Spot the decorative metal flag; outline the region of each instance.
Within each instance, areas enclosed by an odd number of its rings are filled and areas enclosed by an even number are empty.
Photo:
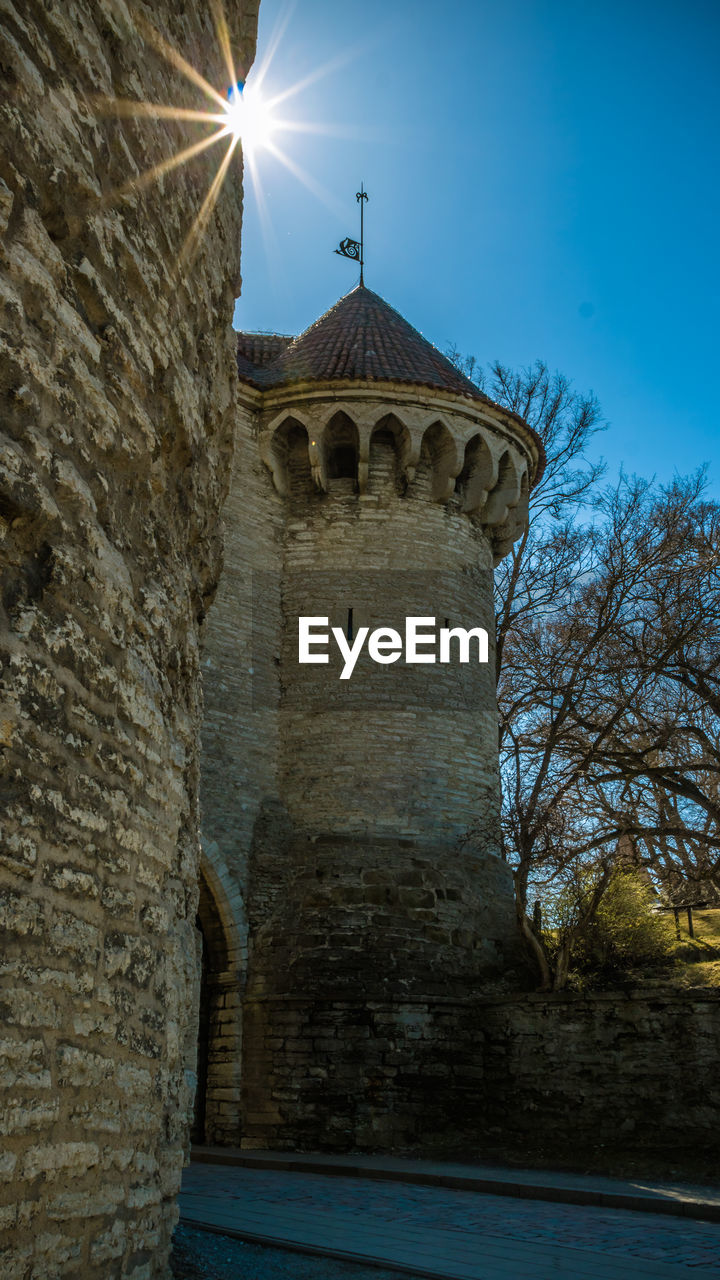
[[[334,251],[339,255],[360,262],[360,285],[364,285],[364,206],[369,198],[362,183],[360,192],[356,193],[356,198],[360,206],[360,242],[348,237],[341,241],[339,247]]]
[[[341,241],[339,246],[335,251],[336,253],[351,259],[360,261],[361,253],[361,243],[350,238],[346,238]]]

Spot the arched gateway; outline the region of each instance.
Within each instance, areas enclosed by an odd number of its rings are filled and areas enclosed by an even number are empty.
[[[238,886],[230,882],[227,871],[215,850],[205,849],[200,867],[198,912],[196,922],[198,948],[201,954],[201,969],[196,1073],[197,1079],[191,1137],[193,1143],[231,1145],[239,1143],[241,1047],[241,985],[243,974],[242,935],[236,913],[241,906]]]
[[[460,1032],[470,996],[514,961],[516,942],[510,875],[498,856],[499,798],[493,656],[492,568],[526,526],[528,493],[542,466],[542,446],[526,423],[489,400],[379,296],[360,285],[295,341],[276,335],[239,335],[240,414],[226,522],[225,577],[209,623],[205,660],[206,707],[202,788],[204,831],[242,899],[243,1026],[242,1105],[235,1120],[244,1146],[387,1147],[426,1139],[445,1122],[462,1062]],[[489,664],[381,662],[363,652],[347,680],[332,627],[349,643],[383,626],[403,635],[411,617],[433,620],[436,627],[486,630],[490,648]],[[325,619],[327,664],[299,663],[299,619]]]

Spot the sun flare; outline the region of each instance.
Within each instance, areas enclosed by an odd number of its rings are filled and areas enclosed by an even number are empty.
[[[259,178],[258,157],[265,152],[281,164],[330,207],[331,199],[278,144],[277,135],[285,132],[298,133],[336,132],[336,126],[304,123],[292,118],[277,119],[272,112],[275,107],[337,67],[347,56],[326,64],[271,97],[263,93],[262,84],[284,26],[278,28],[267,54],[251,73],[250,84],[246,83],[244,69],[235,64],[222,0],[209,0],[218,42],[230,86],[225,96],[214,86],[142,15],[136,15],[136,22],[150,46],[207,99],[207,109],[112,98],[98,100],[98,108],[118,117],[176,121],[205,127],[204,135],[106,194],[105,201],[111,202],[125,195],[139,191],[223,141],[227,144],[214,176],[197,211],[179,256],[178,267],[190,265],[211,216],[235,152],[239,148],[247,164],[247,169],[264,222],[265,218],[263,195]],[[207,125],[214,126],[208,135]]]
[[[240,83],[228,90],[228,104],[225,110],[228,130],[239,140],[246,155],[253,154],[267,146],[278,125],[272,114],[270,104],[265,101],[260,90]]]

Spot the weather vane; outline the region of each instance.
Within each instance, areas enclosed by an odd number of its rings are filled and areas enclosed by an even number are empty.
[[[364,204],[369,198],[361,182],[361,189],[356,194],[356,199],[360,204],[360,242],[348,237],[342,240],[335,252],[340,255],[359,262],[360,266],[360,285],[364,285],[364,277],[363,273],[364,263]]]

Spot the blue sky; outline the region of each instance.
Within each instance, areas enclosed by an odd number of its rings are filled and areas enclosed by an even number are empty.
[[[238,327],[298,334],[357,282],[357,268],[331,252],[342,237],[358,235],[356,192],[362,179],[371,197],[366,212],[366,281],[441,349],[454,342],[461,352],[518,366],[540,357],[598,396],[611,425],[598,447],[611,465],[664,480],[710,461],[714,493],[720,494],[717,369],[719,281],[720,5],[714,0],[453,0],[442,7],[434,0],[298,0],[261,0],[258,65],[287,18],[265,81],[266,92],[280,91],[329,63],[330,70],[277,108],[277,115],[332,128],[331,134],[287,132],[277,141],[311,182],[312,191],[268,153],[257,156],[265,218],[247,177],[243,251],[243,293],[235,313]]]

